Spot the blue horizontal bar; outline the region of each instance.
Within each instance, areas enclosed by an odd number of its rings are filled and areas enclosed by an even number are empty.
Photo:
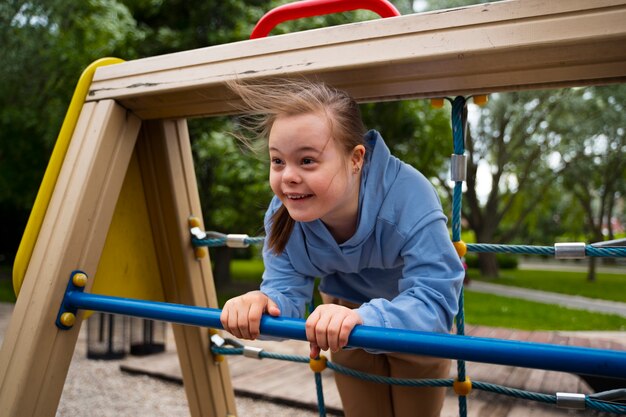
[[[349,346],[372,350],[418,354],[477,362],[497,364],[618,378],[626,379],[626,351],[618,351],[505,340],[373,327],[360,325],[355,328],[349,337]],[[217,309],[89,294],[78,291],[69,291],[66,295],[65,304],[70,307],[139,317],[182,324],[223,329],[219,318],[221,310]],[[271,336],[306,341],[305,321],[301,319],[265,316],[261,320],[261,334]]]

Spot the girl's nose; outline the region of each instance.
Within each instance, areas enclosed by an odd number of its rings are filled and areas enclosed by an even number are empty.
[[[287,165],[285,167],[283,171],[282,179],[284,183],[299,183],[301,180],[299,174],[296,169]]]

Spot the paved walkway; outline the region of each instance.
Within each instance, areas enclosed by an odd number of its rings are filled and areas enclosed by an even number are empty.
[[[542,291],[489,283],[474,280],[470,284],[466,286],[468,290],[505,296],[515,298],[519,298],[537,302],[559,305],[565,307],[602,313],[615,314],[626,318],[626,303],[594,299],[578,296],[573,296]]]

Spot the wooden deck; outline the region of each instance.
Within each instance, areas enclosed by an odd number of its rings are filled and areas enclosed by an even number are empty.
[[[233,385],[237,394],[304,408],[317,409],[317,400],[313,374],[306,364],[267,359],[259,360],[238,356],[228,356]],[[594,392],[586,381],[573,374],[524,368],[470,362],[466,364],[467,374],[474,381],[488,382],[531,391],[552,394],[558,392],[589,393]],[[563,332],[534,332],[474,326],[466,326],[466,334],[472,336],[526,341],[564,345],[569,345],[618,350],[626,350],[626,332],[567,333]],[[474,390],[468,398],[468,415],[473,417],[528,416],[560,416],[573,415],[571,410],[558,409],[553,406],[529,401],[511,399],[505,396]],[[148,374],[176,381],[182,381],[174,346],[171,342],[167,353],[143,358],[128,358],[121,367],[124,371]],[[273,342],[245,341],[247,345],[263,347],[268,352],[308,356],[308,343],[296,341]],[[330,415],[341,415],[341,404],[331,371],[327,370],[322,373],[326,408]],[[458,400],[452,389],[448,391],[441,417],[458,416]],[[456,367],[453,363],[450,378],[456,377]],[[604,415],[587,411],[584,415]]]

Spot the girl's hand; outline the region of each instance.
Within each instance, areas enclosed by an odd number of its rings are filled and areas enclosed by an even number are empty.
[[[325,304],[317,307],[308,318],[306,322],[306,332],[307,338],[311,344],[310,357],[315,358],[319,355],[320,351],[329,349],[333,352],[336,352],[347,345],[349,336],[353,328],[357,325],[363,323],[361,316],[355,310],[342,306],[334,304]]]
[[[280,316],[280,311],[277,305],[266,295],[260,291],[252,291],[231,299],[226,302],[220,316],[220,320],[225,330],[238,338],[254,340],[260,335],[260,321],[263,313],[267,313],[275,317]]]

